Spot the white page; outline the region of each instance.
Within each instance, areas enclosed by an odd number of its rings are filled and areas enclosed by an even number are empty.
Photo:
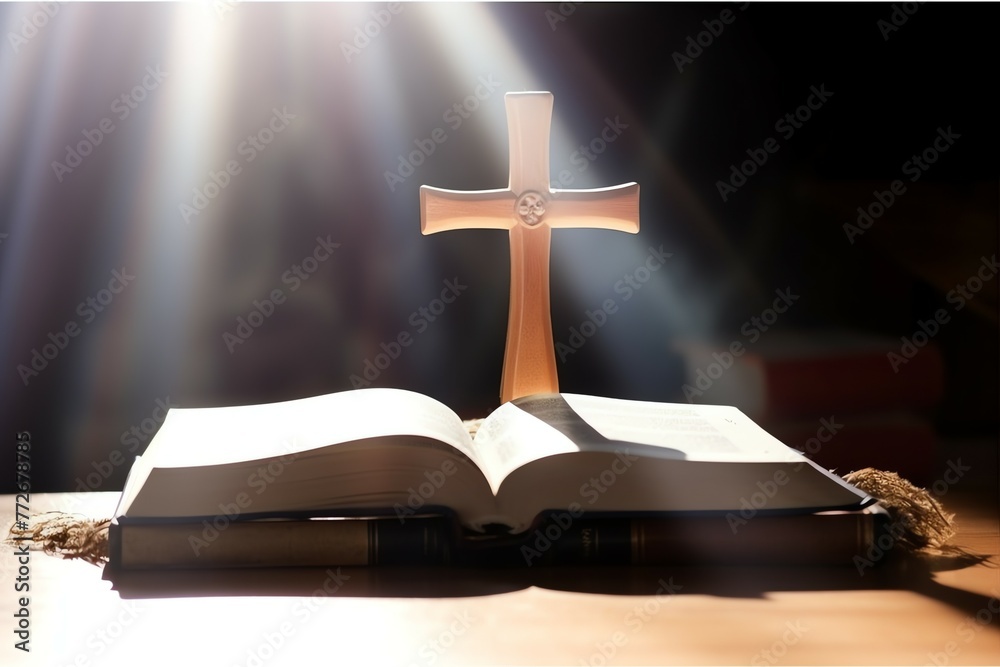
[[[664,456],[675,458],[677,449],[689,460],[720,461],[798,462],[804,460],[804,456],[781,443],[736,408],[727,406],[675,404],[613,399],[571,394],[562,394],[565,400],[579,416],[608,439],[637,443],[665,448]],[[643,450],[642,455],[656,455],[655,451]]]
[[[548,456],[579,451],[577,444],[561,433],[547,424],[510,403],[504,403],[485,420],[478,431],[473,445],[477,458],[495,495],[505,477],[514,470],[534,460]]]
[[[333,444],[393,435],[423,436],[446,442],[476,461],[467,433],[457,415],[438,401],[418,393],[397,389],[374,388],[330,394],[278,403],[217,408],[172,409],[144,455],[150,465],[160,467],[213,465],[248,461],[301,452]]]

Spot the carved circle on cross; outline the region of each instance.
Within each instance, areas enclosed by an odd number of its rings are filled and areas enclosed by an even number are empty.
[[[515,211],[520,220],[525,224],[529,226],[535,226],[540,223],[545,213],[545,199],[543,195],[534,191],[527,191],[522,193],[515,204]]]

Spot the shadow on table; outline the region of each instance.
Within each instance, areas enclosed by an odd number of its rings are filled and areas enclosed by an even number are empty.
[[[486,596],[537,587],[553,590],[606,595],[658,596],[695,594],[734,598],[767,598],[770,593],[869,590],[911,590],[974,615],[991,601],[987,596],[945,586],[935,581],[933,572],[970,566],[993,567],[978,558],[932,559],[898,555],[861,572],[855,567],[690,566],[483,568],[449,567],[357,567],[158,571],[113,571],[106,567],[104,578],[110,580],[123,599],[236,596],[364,597],[440,598]]]

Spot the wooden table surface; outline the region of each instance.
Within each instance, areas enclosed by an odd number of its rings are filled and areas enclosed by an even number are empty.
[[[4,546],[0,592],[0,664],[60,665],[177,664],[251,666],[299,664],[413,665],[492,664],[725,664],[776,665],[799,664],[1000,664],[1000,569],[983,565],[948,570],[906,562],[860,573],[854,568],[649,567],[492,573],[449,569],[387,569],[295,570],[269,574],[221,572],[146,576],[111,584],[96,566],[31,552],[29,567],[30,654],[14,649],[19,593],[14,590],[19,566],[11,548]],[[960,508],[958,543],[981,552],[1000,553],[996,511],[981,504]],[[31,495],[31,512],[62,509],[94,517],[110,516],[118,497],[114,493]],[[5,529],[14,521],[14,496],[1,496],[0,518]]]

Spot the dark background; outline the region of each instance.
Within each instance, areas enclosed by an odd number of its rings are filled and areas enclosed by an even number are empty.
[[[421,237],[417,190],[422,183],[460,190],[505,187],[507,180],[504,92],[542,89],[554,92],[551,173],[570,170],[576,188],[640,182],[642,228],[637,238],[609,231],[566,230],[553,233],[553,327],[559,341],[644,260],[651,245],[674,255],[585,345],[559,365],[562,390],[653,400],[682,400],[683,368],[671,344],[681,338],[730,340],[786,286],[802,298],[775,326],[786,331],[846,329],[900,338],[947,304],[945,295],[997,251],[996,6],[981,4],[724,4],[406,5],[348,61],[343,49],[384,5],[220,5],[197,5],[65,5],[23,45],[0,44],[0,319],[0,438],[0,491],[12,493],[15,433],[31,431],[33,491],[72,490],[96,470],[94,490],[119,490],[137,446],[122,439],[132,427],[157,426],[157,405],[206,406],[276,401],[353,388],[351,377],[402,331],[414,333],[414,341],[372,384],[420,390],[450,405],[463,417],[483,416],[497,404],[506,322],[509,253],[503,231],[459,231]],[[944,439],[995,439],[997,424],[997,283],[995,278],[934,337],[946,363],[945,399],[926,414]],[[60,183],[51,166],[127,92],[158,64],[170,74]],[[189,224],[178,210],[229,158],[241,161],[242,172]],[[870,229],[850,243],[842,227],[899,177],[908,189]],[[222,336],[277,287],[288,299],[231,354]],[[772,136],[781,148],[725,202],[715,184]],[[137,277],[92,323],[83,324],[76,305],[106,286],[113,270],[124,266]],[[81,323],[81,333],[26,384],[17,370],[71,319]],[[949,126],[961,138],[914,184],[902,172],[902,165]],[[448,138],[392,191],[383,174],[440,126]],[[295,292],[280,277],[327,236],[341,247]],[[236,146],[266,125],[276,107],[297,116],[250,164]],[[775,121],[805,102],[813,85],[834,93],[790,139],[775,131]],[[469,286],[422,334],[408,318],[439,295],[447,278]],[[571,154],[601,131],[607,117],[629,127],[581,173]],[[727,8],[736,17],[680,72],[673,58]],[[454,130],[443,113],[491,76],[501,84]],[[16,32],[42,5],[0,6],[3,33]],[[895,9],[913,11],[899,28],[883,35]]]

